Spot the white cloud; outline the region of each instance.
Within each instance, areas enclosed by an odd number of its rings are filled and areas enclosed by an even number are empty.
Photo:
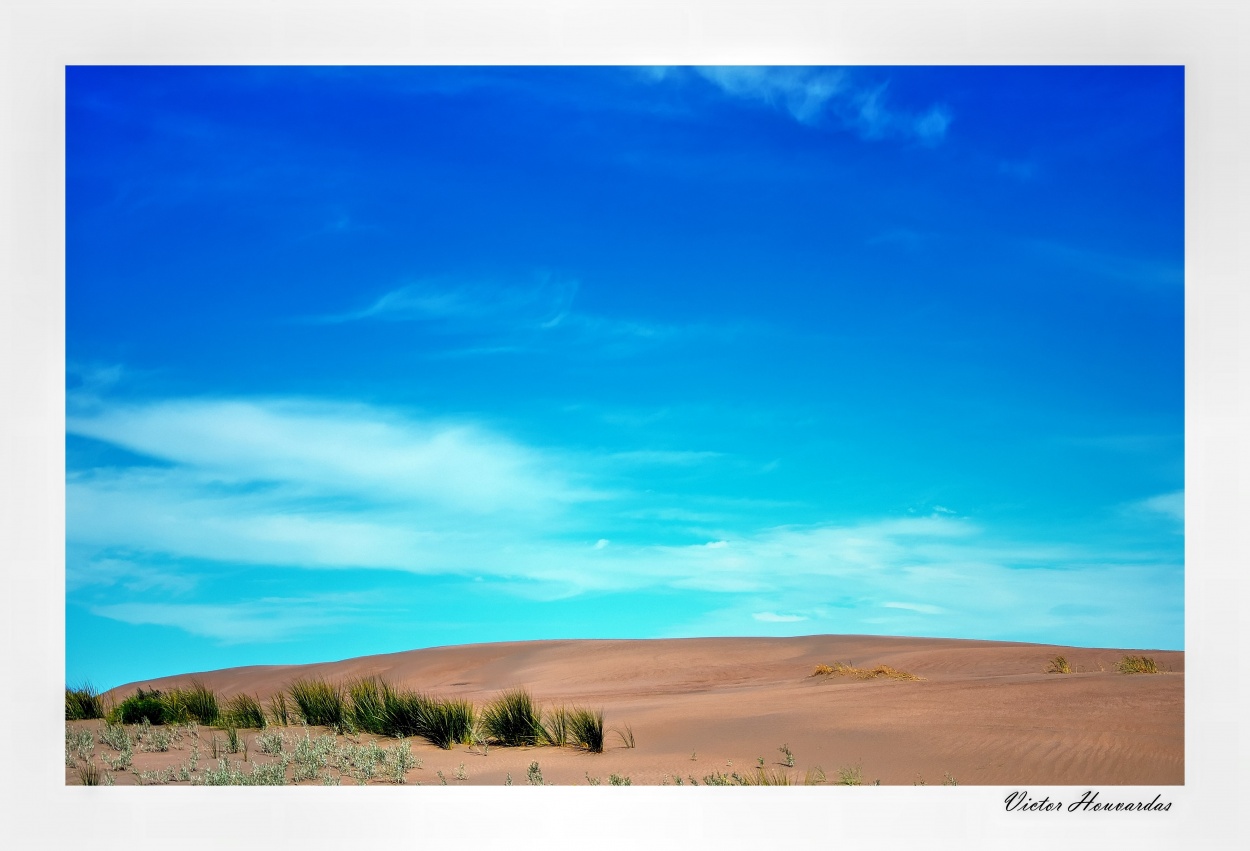
[[[752,614],[753,618],[758,621],[768,623],[789,623],[805,621],[808,617],[789,614],[779,614],[771,612],[757,612]]]

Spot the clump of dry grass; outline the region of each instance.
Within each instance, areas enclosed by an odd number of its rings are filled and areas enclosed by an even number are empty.
[[[1126,655],[1121,661],[1116,664],[1116,668],[1120,673],[1131,674],[1141,673],[1150,674],[1155,674],[1160,673],[1159,669],[1155,661],[1152,657],[1140,656],[1132,656]]]
[[[810,676],[847,676],[859,679],[866,679],[885,678],[903,680],[919,680],[923,678],[907,672],[898,670],[886,665],[878,665],[872,668],[857,668],[848,663],[835,662],[831,665],[819,664]]]
[[[1064,656],[1060,655],[1050,660],[1049,666],[1046,670],[1046,673],[1071,674],[1072,672],[1070,665]]]

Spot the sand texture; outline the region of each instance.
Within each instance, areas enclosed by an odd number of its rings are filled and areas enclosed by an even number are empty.
[[[412,740],[413,754],[423,762],[404,777],[407,784],[491,785],[526,784],[528,765],[538,761],[546,784],[586,784],[597,777],[606,786],[614,773],[636,784],[704,783],[707,776],[753,773],[762,757],[766,768],[802,782],[810,769],[821,767],[830,786],[858,771],[864,783],[939,785],[952,779],[960,785],[1155,785],[1184,783],[1184,652],[1081,648],[1032,644],[941,639],[822,635],[790,638],[725,638],[641,640],[566,640],[451,646],[307,665],[249,667],[172,676],[119,687],[110,696],[123,697],[139,687],[165,689],[198,679],[224,698],[245,691],[264,701],[299,676],[340,680],[377,674],[393,685],[444,697],[465,697],[481,707],[505,688],[523,685],[544,708],[577,705],[604,709],[608,729],[629,724],[637,746],[629,749],[611,732],[604,754],[554,747],[441,749],[423,740]],[[114,773],[118,785],[137,782],[134,771],[176,766],[187,759],[189,740],[164,753],[135,752],[133,768]],[[811,676],[817,665],[841,661],[863,669],[884,665],[916,675],[920,680]],[[1114,666],[1125,654],[1152,656],[1163,674],[1122,674]],[[1074,673],[1045,673],[1050,659],[1065,655]],[[198,746],[205,758],[214,730],[199,728]],[[795,763],[789,767],[780,746],[787,745]],[[287,735],[304,737],[304,727],[294,726]],[[249,760],[265,761],[252,744]],[[67,766],[66,783],[80,782]],[[75,723],[98,730],[102,721]]]

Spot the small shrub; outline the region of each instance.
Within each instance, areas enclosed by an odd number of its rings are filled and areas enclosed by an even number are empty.
[[[522,688],[516,688],[504,692],[488,704],[482,713],[483,728],[490,737],[502,745],[511,746],[536,745],[544,735],[540,713],[528,691]]]
[[[118,751],[125,751],[132,749],[132,741],[124,726],[118,723],[108,722],[100,733],[100,741]]]
[[[259,701],[251,695],[241,693],[232,697],[226,702],[225,709],[221,714],[219,720],[229,726],[234,727],[260,729],[265,726],[265,716]]]
[[[616,786],[627,786],[632,785],[631,779],[627,776],[623,776],[612,772],[609,777],[609,785]]]
[[[260,752],[266,754],[281,754],[283,751],[283,746],[285,739],[285,734],[281,731],[274,731],[262,733],[256,738],[256,744]]]
[[[164,785],[174,780],[175,774],[173,767],[164,769],[143,771],[138,773],[137,777],[139,785]]]
[[[72,688],[67,685],[65,691],[65,720],[86,720],[104,718],[103,700],[91,684],[87,682],[77,688]]]
[[[788,744],[784,744],[778,748],[779,752],[783,754],[785,767],[794,767],[795,763],[794,755],[788,746]]]
[[[527,770],[527,777],[529,785],[541,786],[545,785],[538,761],[533,761],[529,766]]]
[[[1072,669],[1064,656],[1059,655],[1051,659],[1045,673],[1068,674],[1072,673]]]
[[[300,679],[291,683],[288,688],[289,694],[306,724],[329,727],[342,727],[346,719],[344,695],[341,686],[329,683],[322,679]]]
[[[226,737],[226,750],[230,753],[238,753],[244,750],[245,745],[236,727],[227,725],[224,730]]]
[[[75,766],[75,757],[85,761],[89,761],[94,750],[95,740],[90,730],[84,729],[76,729],[67,724],[65,731],[65,745],[66,763],[70,768]]]
[[[282,786],[287,784],[285,762],[279,762],[252,764],[252,771],[248,779],[247,785],[266,786]]]
[[[1142,656],[1132,656],[1126,655],[1116,666],[1117,671],[1126,674],[1156,674],[1160,672],[1155,661],[1152,657]]]
[[[167,752],[171,749],[175,736],[175,731],[162,727],[152,727],[148,725],[145,718],[144,727],[139,737],[141,750],[147,752]]]
[[[957,786],[958,784],[956,778],[949,772],[945,772],[944,775],[943,786]]]
[[[604,745],[604,715],[602,709],[594,710],[579,707],[575,707],[570,714],[569,725],[571,740],[578,746],[593,753],[602,753]]]
[[[145,719],[152,724],[165,724],[166,710],[166,702],[162,697],[161,691],[155,690],[145,691],[141,686],[134,695],[130,695],[114,708],[112,720],[116,723],[129,724],[139,724]]]

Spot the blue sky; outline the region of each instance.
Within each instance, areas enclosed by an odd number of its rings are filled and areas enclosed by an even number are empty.
[[[1184,321],[1183,71],[1178,68],[71,68],[67,70],[66,679],[108,686],[157,675],[238,665],[315,661],[443,644],[539,638],[876,633],[1155,648],[1183,647]]]

